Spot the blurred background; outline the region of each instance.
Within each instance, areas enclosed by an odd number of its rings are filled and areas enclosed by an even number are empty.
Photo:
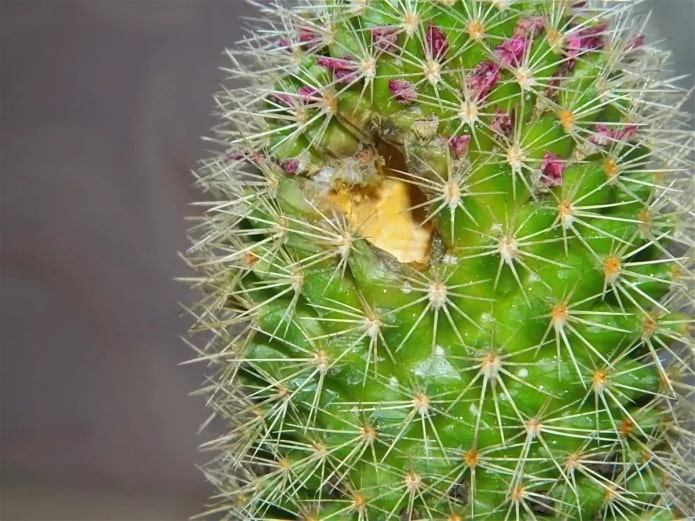
[[[254,12],[243,0],[88,0],[76,1],[0,0],[0,347],[0,519],[10,521],[156,521],[183,520],[201,511],[209,490],[195,465],[203,460],[196,447],[206,438],[196,432],[205,415],[201,400],[187,395],[202,382],[203,367],[177,365],[193,355],[179,338],[188,325],[179,308],[195,296],[173,278],[186,272],[176,253],[187,248],[185,216],[195,211],[186,205],[197,199],[190,171],[206,152],[200,138],[211,125],[212,94],[224,76],[217,67],[227,64],[220,51],[242,37],[240,17]],[[694,69],[695,0],[654,0],[645,3],[645,9],[655,7],[651,31],[677,54],[672,68],[675,74],[691,74]],[[679,82],[684,86],[693,85],[690,77]]]

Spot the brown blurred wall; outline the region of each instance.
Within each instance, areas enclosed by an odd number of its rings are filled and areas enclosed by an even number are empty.
[[[186,396],[202,382],[202,367],[177,366],[193,354],[179,338],[187,324],[178,305],[192,299],[187,287],[172,280],[185,272],[176,252],[187,248],[184,217],[195,211],[186,205],[195,199],[190,171],[205,152],[200,138],[211,125],[212,95],[223,75],[217,68],[227,62],[221,51],[240,38],[240,16],[252,10],[242,1],[14,1],[0,0],[1,62],[0,251],[0,341],[2,345],[0,479],[3,489],[0,511],[1,519],[184,519],[200,511],[208,490],[194,462],[202,460],[195,447],[204,439],[195,434],[204,414],[200,400]]]

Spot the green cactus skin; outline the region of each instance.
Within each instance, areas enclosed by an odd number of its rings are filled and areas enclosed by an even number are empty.
[[[207,515],[227,520],[377,521],[386,520],[511,520],[662,521],[693,518],[692,444],[693,352],[688,313],[691,253],[692,139],[679,106],[687,97],[661,76],[668,54],[641,41],[642,20],[630,11],[636,2],[597,2],[485,0],[308,0],[299,4],[261,6],[262,18],[231,56],[233,78],[246,82],[217,95],[221,124],[214,133],[224,153],[204,162],[198,176],[208,202],[188,256],[204,294],[195,314],[199,358],[214,370],[204,391],[213,414],[228,428],[207,445],[217,454],[205,471],[219,492]]]

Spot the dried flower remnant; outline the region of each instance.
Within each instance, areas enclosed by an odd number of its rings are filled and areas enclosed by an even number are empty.
[[[410,82],[403,80],[389,80],[388,87],[395,100],[400,103],[405,104],[409,104],[413,102],[418,98],[417,93],[414,87]]]

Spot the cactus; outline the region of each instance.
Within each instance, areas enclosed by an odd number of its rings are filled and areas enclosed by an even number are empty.
[[[188,258],[204,296],[194,311],[198,355],[213,371],[202,391],[223,432],[206,445],[216,452],[205,473],[218,492],[208,515],[227,520],[468,520],[667,521],[694,517],[692,470],[693,345],[689,332],[692,143],[682,105],[687,96],[661,75],[669,55],[645,42],[633,2],[534,0],[306,0],[297,5],[269,4],[238,49],[229,52],[232,79],[245,82],[217,95],[220,120],[213,139],[222,152],[203,162],[197,176],[207,200]]]

